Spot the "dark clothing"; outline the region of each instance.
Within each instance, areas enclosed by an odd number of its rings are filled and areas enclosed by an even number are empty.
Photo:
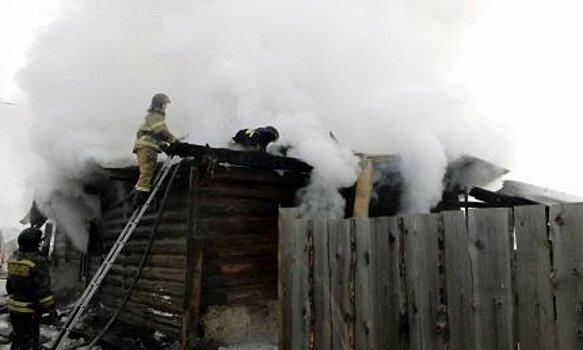
[[[40,314],[36,313],[22,313],[10,312],[10,319],[13,329],[11,350],[34,350],[38,349],[40,337]]]
[[[277,132],[274,128],[264,127],[253,129],[245,129],[239,130],[236,135],[231,139],[236,143],[242,146],[247,149],[252,150],[256,150],[265,151],[269,143],[276,141],[279,138]]]
[[[6,287],[8,295],[8,307],[15,337],[12,349],[36,349],[34,345],[38,343],[39,324],[42,313],[54,312],[55,306],[55,301],[50,289],[50,278],[48,260],[37,251],[25,251],[17,250],[8,261],[8,277]]]

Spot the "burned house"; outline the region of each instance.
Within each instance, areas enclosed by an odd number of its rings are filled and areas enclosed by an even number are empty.
[[[182,342],[185,347],[201,336],[221,339],[224,333],[242,332],[249,336],[276,341],[277,314],[273,305],[278,297],[278,212],[281,207],[296,206],[296,191],[308,184],[311,166],[293,158],[278,157],[259,152],[243,152],[205,147],[197,147],[191,158],[183,159],[175,168],[106,277],[93,303],[97,325],[103,325],[113,314],[119,314],[116,330],[129,329],[156,330]],[[129,196],[138,173],[135,167],[104,169],[103,178],[94,187],[101,199],[102,217],[92,225],[87,255],[76,253],[62,236],[57,236],[53,262],[55,273],[65,270],[79,276],[79,289],[96,272],[134,210]],[[490,206],[528,204],[533,200],[519,197],[521,192],[501,193],[489,191],[480,187],[504,174],[506,170],[476,158],[465,157],[449,165],[444,181],[445,189],[442,202],[433,210],[458,210],[465,206]],[[346,218],[358,215],[374,216],[393,215],[398,212],[402,186],[397,157],[363,157],[365,169],[354,186],[341,191],[346,200]],[[245,307],[245,315],[234,316],[237,330],[228,326],[216,326],[217,322],[228,323],[228,318],[239,307]],[[470,200],[470,194],[479,200]],[[377,175],[385,178],[379,182]],[[274,322],[263,322],[266,318]]]

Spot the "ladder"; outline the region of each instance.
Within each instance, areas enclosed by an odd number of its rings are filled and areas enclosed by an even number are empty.
[[[154,186],[148,198],[144,204],[136,208],[116,241],[107,255],[104,261],[95,274],[87,287],[75,305],[57,338],[51,347],[51,350],[59,350],[63,349],[65,340],[78,322],[81,316],[87,307],[92,298],[130,237],[135,230],[139,222],[151,203],[157,192],[160,188],[171,169],[173,157],[168,157],[163,164],[154,181]]]

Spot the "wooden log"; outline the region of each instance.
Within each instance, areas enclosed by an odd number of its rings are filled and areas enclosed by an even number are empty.
[[[583,246],[583,237],[581,233],[583,225],[583,203],[567,204],[554,205],[550,207],[550,222],[553,256],[554,275],[552,281],[555,288],[556,302],[556,312],[558,343],[558,349],[583,349],[583,260],[582,256]]]
[[[294,253],[292,262],[291,279],[291,303],[292,307],[291,322],[291,349],[310,349],[310,321],[312,312],[309,297],[310,293],[309,268],[309,238],[311,227],[306,219],[298,219],[295,224],[294,241]]]
[[[242,216],[258,216],[273,217],[277,216],[278,210],[278,203],[274,201],[244,199],[218,198],[214,198],[210,197],[205,197],[201,204],[200,213],[201,217]]]
[[[440,280],[438,246],[438,215],[409,215],[403,217],[404,241],[404,259],[406,268],[405,273],[407,289],[407,306],[409,329],[409,340],[411,349],[438,349],[444,347],[445,319],[441,306],[442,302],[440,298]]]
[[[184,269],[163,268],[151,267],[145,267],[140,276],[146,279],[155,280],[175,282],[184,282]],[[116,263],[111,269],[109,273],[113,275],[121,276],[126,277],[131,277],[135,276],[138,267],[118,265]]]
[[[320,350],[332,350],[331,303],[330,258],[329,249],[328,226],[327,218],[315,218],[313,224],[313,244],[314,254],[313,277],[314,284],[313,288],[314,298],[314,348]]]
[[[139,304],[154,308],[164,312],[174,313],[178,315],[182,313],[182,308],[183,298],[177,298],[170,295],[147,292],[137,290],[133,290],[130,301]],[[125,297],[127,290],[119,287],[103,285],[101,289],[101,296],[115,300],[119,299],[121,301]]]
[[[200,219],[198,223],[201,230],[207,232],[207,237],[212,238],[216,237],[220,239],[230,239],[231,236],[245,236],[252,233],[258,234],[276,232],[278,228],[278,224],[277,219],[270,217],[232,216],[225,218],[206,218]]]
[[[253,185],[255,186],[218,183],[214,183],[203,187],[200,190],[203,196],[215,198],[228,199],[230,198],[246,200],[245,199],[251,200],[274,201],[284,201],[295,196],[295,188],[289,188],[274,186]]]
[[[133,325],[145,325],[144,321],[148,321],[168,327],[176,328],[181,326],[181,319],[178,315],[158,310],[149,306],[140,304],[139,304],[132,301],[128,302],[120,316],[131,314],[144,318],[138,323]],[[117,304],[115,299],[114,299],[104,297],[99,300],[108,308],[117,309]]]
[[[329,233],[330,257],[332,321],[332,349],[348,349],[352,348],[354,313],[355,315],[354,307],[351,298],[353,292],[352,285],[354,281],[351,264],[352,258],[350,221],[346,220],[329,220]]]
[[[164,238],[155,240],[152,247],[151,254],[165,254],[169,255],[173,254],[178,255],[186,255],[186,240],[183,238]],[[144,251],[146,247],[148,242],[145,240],[140,240],[138,241],[129,241],[124,248],[124,253],[140,253]]]
[[[140,311],[128,310],[120,315],[118,319],[123,323],[131,327],[142,326],[151,329],[158,330],[162,333],[169,336],[178,338],[180,334],[179,329],[182,326],[178,325],[169,325],[168,323],[158,319],[156,316],[148,315],[145,318],[145,313]],[[104,306],[107,312],[111,313],[115,312],[115,307]]]
[[[375,323],[375,307],[378,297],[376,294],[378,280],[375,279],[373,267],[371,263],[372,247],[371,220],[366,217],[361,219],[354,219],[353,225],[356,249],[355,293],[355,306],[357,311],[355,321],[355,349],[377,349],[378,344]]]
[[[145,266],[155,267],[174,268],[184,268],[186,261],[186,257],[182,255],[172,255],[152,254],[154,255],[149,255]],[[142,258],[142,254],[131,254],[123,257],[124,264],[134,266],[138,266]]]
[[[211,179],[213,183],[218,183],[241,184],[252,186],[263,185],[267,185],[282,188],[299,188],[305,186],[309,180],[307,175],[293,172],[284,172],[283,174],[270,170],[263,171],[258,169],[245,168],[239,167],[218,167],[215,170]]]
[[[291,350],[291,317],[292,313],[291,298],[291,274],[294,251],[294,244],[295,222],[299,214],[298,208],[289,208],[287,209],[280,209],[278,224],[278,234],[279,238],[278,243],[278,307],[281,320],[279,324],[278,335],[278,342],[282,350]]]
[[[373,170],[373,161],[370,159],[364,159],[363,162],[364,164],[361,172],[357,179],[355,191],[355,196],[353,216],[356,217],[368,217],[370,199],[371,195]]]
[[[184,287],[183,283],[154,280],[150,280],[140,277],[136,286],[136,289],[141,291],[153,293],[166,294],[179,298],[184,298]],[[103,285],[106,286],[108,285],[120,287],[124,287],[124,288],[128,286],[128,281],[125,277],[109,275],[105,277]]]
[[[547,231],[546,206],[524,206],[515,208],[517,259],[518,324],[518,342],[523,349],[558,349],[556,326],[554,319],[554,309],[551,280],[550,246]]]
[[[510,224],[511,211],[507,208],[487,209],[471,210],[468,214],[468,232],[471,240],[470,253],[472,258],[474,285],[474,296],[476,311],[476,349],[509,350],[514,348],[513,319],[513,308],[510,257],[510,237],[513,229]]]
[[[440,214],[443,225],[445,250],[445,265],[448,311],[448,320],[451,349],[476,349],[476,314],[474,310],[472,271],[472,263],[469,250],[471,244],[466,227],[466,219],[463,211],[447,211]]]

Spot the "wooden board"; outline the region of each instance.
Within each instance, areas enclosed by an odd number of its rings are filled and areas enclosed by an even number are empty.
[[[471,210],[468,214],[468,231],[471,242],[470,251],[472,259],[474,282],[474,296],[476,308],[476,349],[491,350],[507,350],[514,349],[512,288],[511,283],[510,246],[511,227],[510,222],[510,208],[495,208],[491,209]]]
[[[403,315],[406,306],[402,289],[401,273],[400,269],[401,259],[401,246],[402,242],[396,217],[374,219],[371,238],[371,266],[373,271],[375,288],[375,314],[374,318],[376,345],[376,349],[392,349],[397,350],[405,348],[405,337],[402,331]]]
[[[371,261],[372,250],[371,227],[371,220],[367,218],[353,220],[356,251],[355,290],[355,303],[356,313],[354,330],[355,334],[355,349],[377,349],[376,329],[375,328],[375,306],[378,299],[376,293],[376,283],[378,282],[375,278],[373,268]]]
[[[472,264],[469,252],[469,246],[470,242],[466,228],[466,220],[462,211],[448,211],[441,214],[442,225],[444,233],[444,240],[445,246],[444,250],[448,312],[448,321],[451,349],[476,349],[475,316],[472,280]]]
[[[294,243],[295,221],[299,214],[297,208],[289,208],[285,209],[280,209],[279,220],[279,237],[278,260],[278,292],[279,310],[280,318],[278,334],[278,340],[279,348],[285,350],[290,349],[291,333],[291,325],[290,318],[292,312],[290,294],[291,296],[291,271],[292,259],[294,252]]]
[[[549,220],[550,224],[553,250],[554,270],[553,282],[555,286],[558,336],[559,340],[558,349],[583,349],[583,215],[583,203],[576,204],[564,204],[551,206]]]
[[[322,218],[314,219],[313,228],[313,243],[314,255],[313,278],[314,306],[314,347],[318,350],[332,350],[331,307],[330,264],[328,224],[326,219]]]
[[[309,238],[308,238],[310,227],[308,220],[304,219],[298,219],[295,223],[294,246],[294,251],[291,275],[291,304],[292,308],[291,319],[291,336],[290,345],[293,350],[309,349],[310,339],[310,329],[311,309],[309,297],[310,290],[309,273]]]
[[[524,349],[558,349],[554,317],[554,310],[551,279],[550,243],[548,239],[547,229],[546,206],[523,206],[515,208],[515,222],[517,253],[517,270],[518,316],[518,331],[520,347]]]
[[[329,220],[329,244],[330,248],[331,294],[332,334],[332,349],[348,349],[352,348],[351,341],[353,333],[354,306],[351,299],[353,278],[351,263],[352,258],[350,222],[347,220]]]
[[[444,343],[444,321],[440,312],[440,297],[439,284],[440,280],[439,271],[438,240],[438,215],[433,215],[403,216],[405,273],[407,286],[407,306],[409,329],[409,337],[410,349],[414,350],[442,348]]]

